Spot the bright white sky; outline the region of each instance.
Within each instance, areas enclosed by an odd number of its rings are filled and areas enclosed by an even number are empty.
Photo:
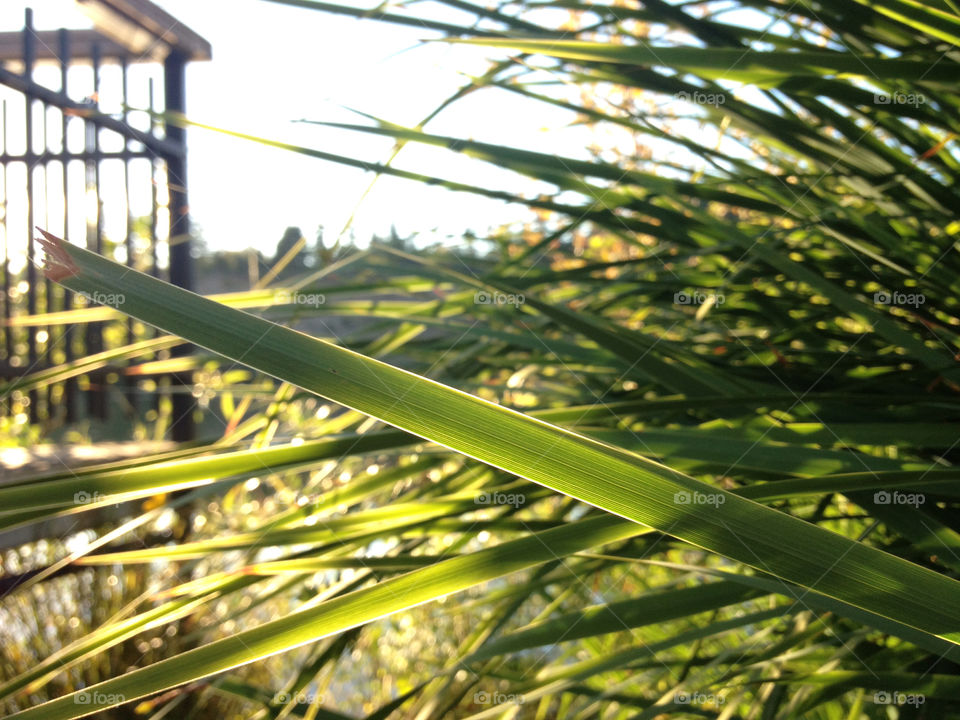
[[[348,106],[402,124],[414,125],[464,82],[464,74],[482,74],[489,51],[439,43],[419,44],[438,33],[294,8],[260,0],[157,0],[157,4],[212,42],[214,61],[190,65],[187,78],[187,115],[195,120],[372,161],[386,161],[393,143],[388,139],[292,123],[300,118],[365,123],[363,119],[340,108]],[[187,138],[191,213],[209,246],[216,249],[240,249],[252,246],[270,253],[288,225],[298,225],[311,240],[320,224],[325,226],[327,242],[338,233],[373,176],[361,171],[237,140],[204,130],[191,129]],[[419,231],[425,241],[450,236],[453,240],[469,228],[481,235],[495,226],[530,217],[525,208],[384,176],[364,202],[354,225],[358,242],[365,243],[371,233],[386,234],[393,223],[402,235]],[[563,136],[565,153],[583,156],[584,135],[581,129],[562,129],[574,116],[562,110],[546,108],[500,90],[484,90],[450,107],[428,127],[435,132],[542,150],[556,149]],[[521,177],[440,149],[408,146],[395,163],[399,167],[479,185],[530,192],[537,186]],[[72,8],[72,0],[4,0],[0,25],[5,31],[22,25],[23,5],[32,5],[38,30],[85,23]],[[457,11],[442,9],[443,19],[455,22],[465,19]]]
[[[196,121],[374,162],[387,160],[392,146],[390,139],[296,123],[300,119],[366,123],[343,107],[354,108],[402,125],[415,125],[466,81],[488,69],[489,49],[420,40],[440,37],[436,32],[294,8],[263,0],[154,0],[159,5],[211,42],[214,60],[190,64],[187,77],[187,116]],[[328,244],[336,237],[373,177],[370,173],[198,129],[188,130],[190,216],[212,249],[257,248],[270,255],[286,227],[296,224],[311,241],[322,224]],[[428,126],[429,132],[584,158],[589,142],[631,151],[634,138],[627,132],[609,125],[604,131],[571,125],[575,114],[500,90],[485,88],[454,104]],[[394,224],[402,235],[417,233],[422,244],[440,239],[455,242],[469,229],[482,236],[493,228],[532,217],[525,207],[383,176],[360,207],[353,226],[358,243],[365,244],[373,233],[384,236]],[[397,167],[467,183],[529,195],[552,190],[510,172],[442,149],[410,144],[393,164]],[[1,0],[0,31],[22,28],[24,6],[32,6],[37,29],[91,26],[70,0]],[[125,229],[121,163],[102,169],[106,236],[120,241]],[[7,224],[14,243],[28,235],[27,217],[18,217],[18,168],[11,164]],[[454,23],[468,23],[473,16],[427,1],[413,5],[418,14]],[[76,69],[70,77],[71,93],[77,100],[92,91],[89,67]],[[131,74],[131,86],[142,88],[130,98],[131,106],[146,107],[143,77],[158,68],[146,64]],[[11,121],[22,132],[23,107],[16,95],[7,92]],[[50,217],[60,217],[63,209],[55,206],[61,180],[53,170],[50,179]],[[653,141],[661,160],[684,162],[676,146]],[[37,81],[58,88],[57,67],[38,68]],[[133,198],[131,210],[136,217],[149,214],[149,195]],[[83,202],[83,167],[74,162],[75,186],[74,201]],[[119,112],[119,100],[103,90],[100,99],[105,112]],[[78,225],[69,229],[71,239],[85,236],[83,213],[74,213]],[[120,78],[116,66],[104,66],[105,88]],[[74,121],[73,149],[83,147],[82,123]],[[141,184],[148,169],[131,163],[131,172]],[[694,119],[684,125],[693,135],[702,131]]]

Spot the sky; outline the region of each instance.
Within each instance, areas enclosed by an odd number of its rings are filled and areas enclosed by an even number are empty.
[[[263,0],[153,0],[212,44],[213,61],[190,63],[187,72],[187,117],[202,123],[373,162],[387,161],[393,148],[390,139],[307,124],[300,120],[368,123],[348,107],[401,125],[415,125],[472,77],[483,73],[497,54],[489,49],[439,42],[438,32],[318,12]],[[242,250],[253,246],[270,256],[287,226],[297,226],[312,241],[322,225],[327,245],[337,238],[356,209],[352,230],[359,245],[375,234],[385,237],[393,226],[403,236],[416,235],[419,244],[441,241],[455,244],[467,229],[482,237],[493,229],[531,218],[526,207],[383,176],[364,199],[374,174],[193,127],[187,132],[190,216],[205,245],[213,250]],[[633,137],[614,126],[589,129],[576,124],[573,113],[494,88],[485,88],[450,106],[426,127],[430,132],[586,159],[588,143],[632,148]],[[552,188],[483,162],[438,148],[409,144],[394,163],[394,167],[530,196]],[[22,28],[24,6],[34,7],[34,24],[39,30],[91,25],[72,0],[1,0],[0,31]],[[124,237],[126,208],[122,187],[123,165],[105,162],[102,173],[105,232],[109,238]],[[6,222],[14,245],[29,235],[26,213],[19,214],[21,169],[10,165]],[[83,164],[73,163],[74,202],[87,204],[86,212],[73,212],[75,227],[67,228],[69,237],[84,237],[85,217],[97,211],[94,197],[83,198]],[[102,71],[101,110],[119,113],[119,68],[106,64]],[[132,69],[130,106],[147,107],[146,76],[160,77],[157,64],[141,64]],[[415,13],[454,23],[469,23],[473,16],[429,1],[413,4]],[[70,79],[71,96],[78,100],[93,92],[90,66],[73,69]],[[675,146],[646,139],[663,161],[684,162]],[[36,81],[58,89],[59,69],[52,64],[37,69]],[[21,98],[0,86],[0,96],[7,98],[12,123],[23,117]],[[129,168],[136,185],[149,186],[149,163],[134,161]],[[131,199],[133,216],[149,214],[150,196],[145,192]],[[82,122],[72,121],[71,148],[83,149]],[[104,147],[121,147],[118,136],[103,132]],[[62,216],[54,192],[49,192],[51,216]],[[146,115],[132,114],[129,124],[145,128]],[[63,182],[54,169],[49,179],[53,191]],[[700,132],[694,120],[687,125],[691,135]],[[14,272],[26,258],[14,257]]]
[[[365,123],[351,108],[400,124],[415,125],[471,76],[487,69],[490,50],[421,40],[440,37],[436,32],[338,16],[259,0],[157,0],[157,4],[212,43],[213,61],[192,63],[187,70],[187,117],[200,122],[375,162],[389,158],[391,140],[299,123],[300,119]],[[188,180],[191,216],[208,247],[215,249],[257,248],[269,253],[289,225],[297,225],[310,240],[322,224],[329,243],[342,229],[373,178],[372,174],[199,129],[188,131]],[[360,206],[353,226],[357,241],[363,245],[373,232],[385,236],[393,225],[403,235],[417,233],[423,243],[441,239],[453,241],[469,228],[481,236],[493,228],[530,217],[526,208],[393,178],[381,178]],[[535,104],[507,92],[487,89],[451,106],[429,126],[429,131],[541,150],[584,147],[581,128],[564,129],[573,119],[572,113]],[[399,167],[469,183],[528,192],[546,189],[512,173],[435,148],[408,146],[394,163]],[[23,5],[32,5],[37,29],[89,25],[70,0],[5,0],[0,14],[0,29],[22,26]],[[414,7],[454,23],[466,19],[458,12],[425,3]],[[103,109],[109,112],[112,98],[102,93]],[[130,98],[133,105],[145,106],[146,96]],[[77,89],[90,80],[77,71]],[[564,142],[565,134],[579,137],[574,143]]]

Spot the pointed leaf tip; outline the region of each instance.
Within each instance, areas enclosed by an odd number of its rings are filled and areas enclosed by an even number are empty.
[[[63,246],[63,240],[37,226],[36,229],[44,236],[36,238],[46,252],[44,270],[45,277],[57,282],[67,278],[77,275],[81,272]]]

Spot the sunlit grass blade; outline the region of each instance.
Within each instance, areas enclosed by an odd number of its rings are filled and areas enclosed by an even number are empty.
[[[148,666],[92,686],[84,691],[87,702],[78,705],[77,693],[13,714],[10,718],[54,720],[71,720],[269,656],[371,621],[402,609],[412,607],[534,565],[586,549],[625,539],[642,529],[620,518],[601,516],[511,541],[462,557],[453,558],[320,604]]]
[[[653,462],[468,395],[428,379],[226,307],[118,265],[95,254],[48,236],[48,272],[76,291],[124,293],[124,312],[207,348],[486,463],[774,575],[953,641],[960,643],[960,582],[701,482]],[[682,502],[686,497],[715,497],[714,503]],[[530,447],[543,448],[542,454],[529,453]],[[933,606],[928,598],[940,598]]]
[[[827,51],[769,52],[737,49],[651,46],[647,44],[627,45],[571,40],[515,39],[485,39],[450,41],[477,44],[529,53],[537,53],[565,59],[623,64],[674,67],[696,72],[704,77],[719,78],[755,83],[774,82],[792,76],[853,75],[869,78],[880,77],[891,79],[957,84],[957,70],[953,61],[933,66],[928,61],[893,59]]]

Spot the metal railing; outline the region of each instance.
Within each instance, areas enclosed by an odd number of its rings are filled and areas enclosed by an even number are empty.
[[[165,110],[184,111],[186,57],[173,48],[162,63],[127,56],[121,46],[89,30],[36,33],[28,8],[22,33],[5,33],[0,40],[0,224],[3,256],[0,271],[0,384],[104,350],[105,322],[63,323],[53,316],[44,323],[26,322],[24,317],[70,310],[79,306],[73,296],[41,275],[35,225],[96,252],[123,259],[126,264],[185,287],[192,287],[183,131],[155,119]],[[25,392],[0,390],[0,414],[27,413],[32,423],[65,424],[85,418],[107,419],[119,404],[127,414],[137,412],[137,397],[130,382],[108,383],[116,368],[104,367],[74,379]],[[190,393],[177,391],[173,395],[173,440],[191,439]],[[146,337],[149,331],[128,322],[118,331],[127,344]],[[132,110],[129,99],[134,90],[141,99],[146,91],[148,113]],[[10,52],[14,35],[21,35],[19,57]],[[85,55],[70,55],[74,36]],[[189,378],[173,377],[174,384],[189,382]],[[112,329],[111,342],[118,343],[117,330]],[[103,110],[106,98],[114,113]],[[48,82],[39,82],[42,68]]]

